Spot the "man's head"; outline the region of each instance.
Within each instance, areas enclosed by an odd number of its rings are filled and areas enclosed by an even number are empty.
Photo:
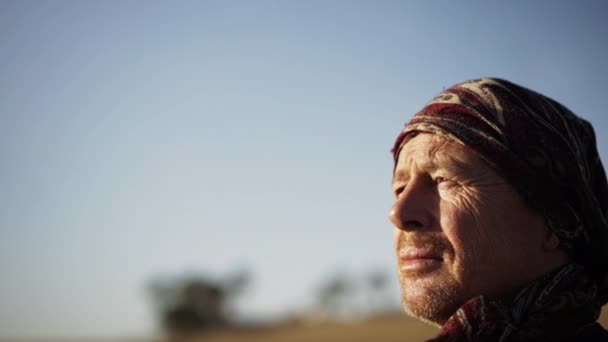
[[[567,262],[567,254],[558,248],[558,238],[548,230],[542,217],[528,206],[514,188],[495,172],[471,150],[460,144],[435,135],[420,134],[413,138],[401,149],[395,170],[392,188],[396,199],[390,213],[390,218],[395,227],[394,241],[398,260],[398,272],[403,291],[402,300],[406,310],[415,316],[440,324],[446,320],[467,300],[477,295],[483,294],[494,297],[500,297]]]
[[[461,83],[443,92],[416,114],[397,139],[394,149],[395,165],[392,190],[397,198],[389,216],[395,227],[395,244],[399,262],[399,274],[403,290],[403,301],[407,310],[416,316],[437,323],[442,323],[470,298],[481,295],[497,299],[506,297],[526,284],[570,260],[582,264],[600,285],[600,302],[608,300],[608,252],[604,247],[608,242],[608,225],[605,218],[608,210],[608,185],[595,145],[595,137],[591,125],[558,103],[538,93],[500,79],[481,79]]]

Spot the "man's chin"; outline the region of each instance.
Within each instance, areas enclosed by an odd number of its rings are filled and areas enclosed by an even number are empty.
[[[405,313],[409,316],[418,320],[434,326],[442,326],[447,319],[444,315],[440,315],[439,313],[435,312],[430,312],[423,308],[415,307],[411,307],[410,305],[403,303],[403,308]]]
[[[402,302],[404,310],[408,315],[428,323],[436,325],[442,325],[457,310],[461,303],[457,300],[458,296],[458,291],[452,287],[446,286],[444,287],[436,287],[423,289],[412,287],[404,287],[402,294]]]

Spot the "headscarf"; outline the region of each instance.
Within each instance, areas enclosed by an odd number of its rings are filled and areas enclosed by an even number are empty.
[[[589,282],[585,282],[589,299],[598,306],[608,302],[608,182],[597,150],[594,131],[590,123],[579,117],[559,103],[541,94],[508,81],[495,78],[483,78],[460,83],[440,93],[412,118],[398,137],[393,148],[395,165],[401,149],[417,133],[436,134],[465,145],[475,152],[520,193],[529,205],[544,216],[547,226],[559,237],[561,246],[568,252],[576,266],[577,278],[588,278]],[[545,280],[545,284],[553,284],[552,280]]]

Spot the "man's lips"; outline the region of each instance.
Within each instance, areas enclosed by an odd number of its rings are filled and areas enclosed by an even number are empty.
[[[439,266],[443,262],[443,258],[437,253],[435,253],[431,250],[419,248],[411,247],[399,250],[398,255],[400,263],[400,270],[403,272],[417,272],[426,271]]]

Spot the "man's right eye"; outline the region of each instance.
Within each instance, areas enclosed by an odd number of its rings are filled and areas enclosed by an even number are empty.
[[[395,187],[394,193],[395,197],[399,197],[399,196],[404,190],[406,186],[405,185],[401,185],[403,186],[400,186],[396,188]]]
[[[437,177],[432,180],[437,184],[443,183],[443,182],[447,181],[447,179],[443,177]]]

